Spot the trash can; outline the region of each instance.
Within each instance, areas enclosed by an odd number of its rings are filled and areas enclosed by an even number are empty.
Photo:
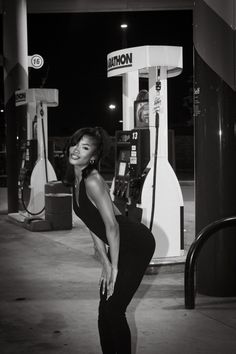
[[[51,181],[45,185],[45,220],[50,222],[51,226],[53,230],[66,230],[72,228],[72,192],[71,188],[66,186],[60,181]]]

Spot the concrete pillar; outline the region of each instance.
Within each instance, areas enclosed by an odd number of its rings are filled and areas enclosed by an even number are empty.
[[[132,103],[136,100],[139,89],[139,75],[137,71],[133,71],[135,72],[130,72],[123,74],[122,81],[123,95],[122,93],[123,113],[123,130],[130,130],[134,128],[134,103]]]
[[[217,1],[213,0],[196,0],[193,12],[194,24],[194,36],[195,58],[194,68],[195,72],[194,92],[195,110],[195,138],[196,222],[196,232],[215,220],[229,216],[236,215],[236,125],[236,84],[235,69],[236,65],[235,40],[235,12],[236,0]],[[229,228],[215,234],[207,243],[200,254],[197,266],[197,291],[204,294],[214,296],[236,296],[236,291],[235,275],[236,271],[236,259],[235,255],[236,245],[236,231]]]
[[[5,114],[7,126],[7,164],[8,186],[8,212],[10,213],[18,211],[18,191],[17,187],[18,175],[18,161],[19,157],[18,148],[18,142],[26,136],[26,107],[15,107],[15,91],[21,89],[28,89],[28,67],[27,22],[27,7],[26,0],[5,0],[3,3],[3,36],[4,78],[4,88]]]

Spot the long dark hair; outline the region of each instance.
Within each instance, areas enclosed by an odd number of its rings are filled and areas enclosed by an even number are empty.
[[[86,127],[78,130],[70,137],[64,150],[64,153],[67,159],[67,167],[65,176],[63,182],[67,185],[73,185],[75,181],[74,166],[70,164],[68,160],[70,147],[77,145],[83,136],[88,136],[92,138],[96,146],[96,157],[94,163],[88,165],[82,172],[82,177],[85,178],[90,174],[92,170],[96,169],[99,170],[100,168],[100,162],[103,157],[108,153],[110,146],[110,139],[106,131],[101,127]]]

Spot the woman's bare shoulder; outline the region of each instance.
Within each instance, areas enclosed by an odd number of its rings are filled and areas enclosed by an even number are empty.
[[[85,181],[86,187],[90,193],[103,193],[105,190],[105,182],[103,178],[97,170],[93,170],[86,179]]]

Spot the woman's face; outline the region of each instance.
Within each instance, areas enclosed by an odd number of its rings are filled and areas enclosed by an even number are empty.
[[[77,166],[81,168],[81,169],[86,167],[89,165],[90,161],[95,160],[96,150],[96,146],[92,138],[86,135],[84,135],[75,146],[70,146],[69,151],[69,163],[75,166]]]

